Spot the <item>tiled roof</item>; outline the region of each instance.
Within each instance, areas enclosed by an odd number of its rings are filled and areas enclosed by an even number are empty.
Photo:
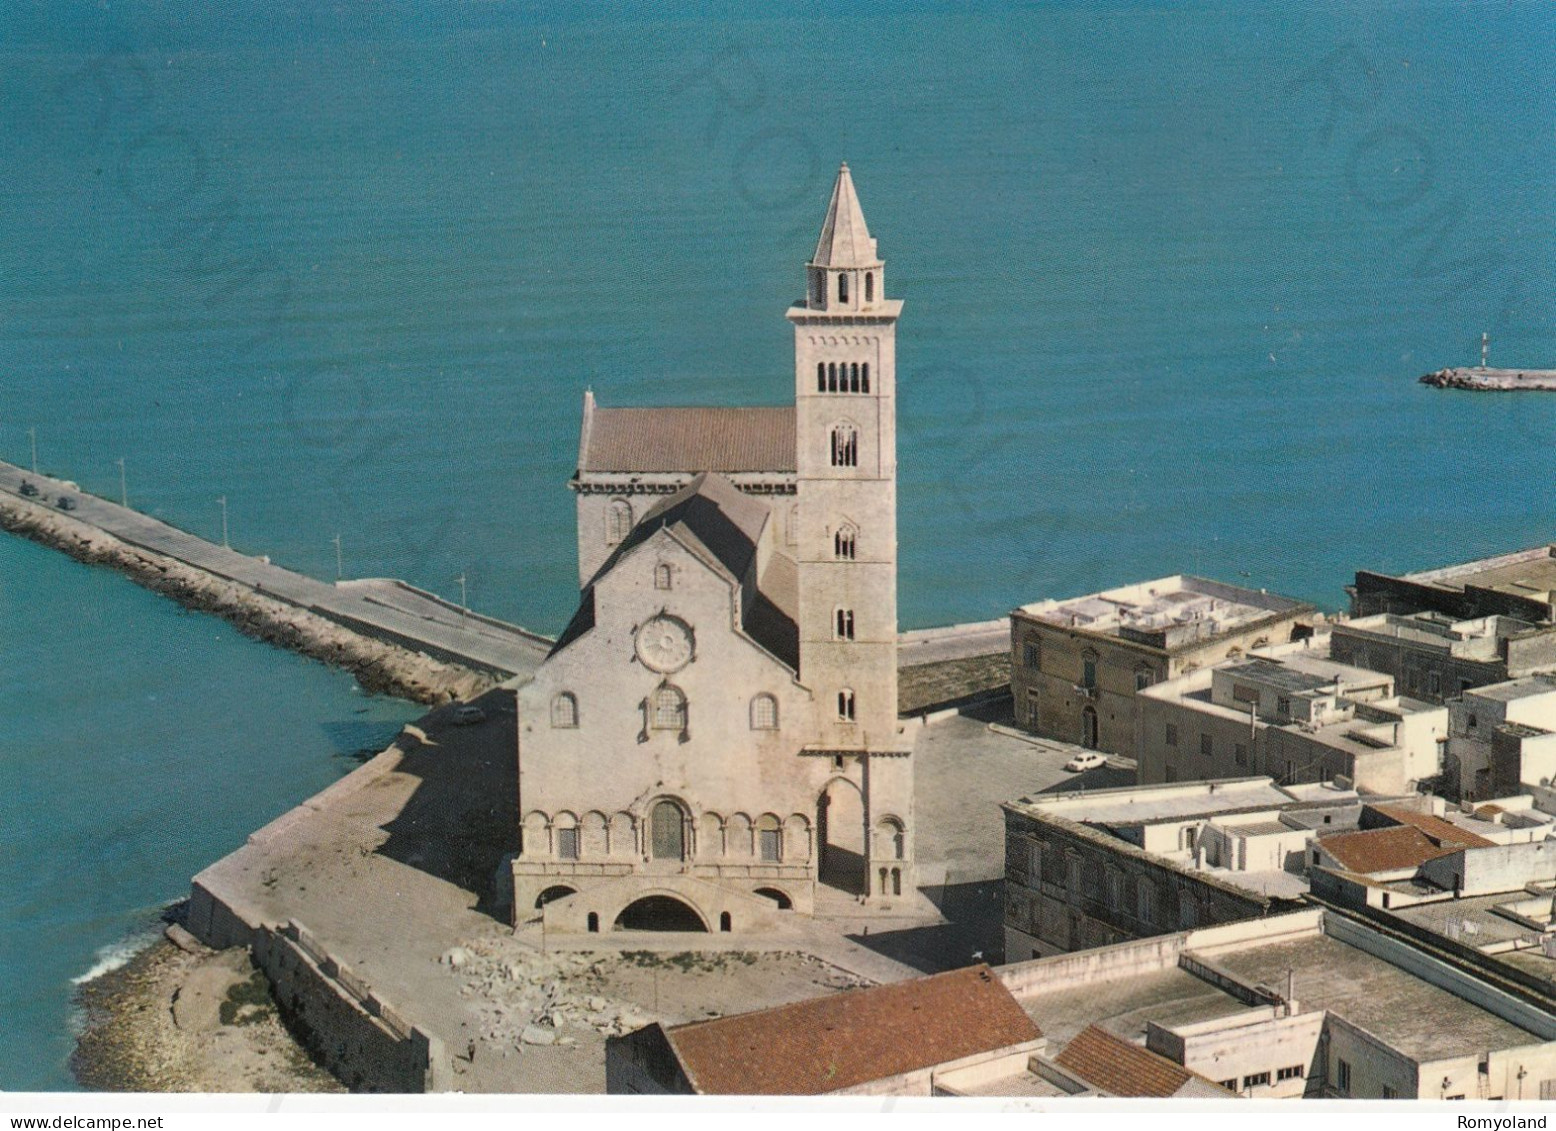
[[[1230,1099],[1231,1094],[1203,1076],[1093,1024],[1076,1036],[1054,1059],[1062,1067],[1099,1090],[1120,1097],[1168,1098],[1178,1094],[1187,1087],[1197,1094],[1205,1095],[1204,1085],[1209,1085],[1215,1093]]]
[[[796,466],[794,407],[600,408],[590,398],[586,401],[579,452],[579,472],[759,472],[794,473]]]
[[[1374,805],[1367,808],[1397,825],[1413,826],[1446,848],[1483,847],[1492,846],[1494,842],[1436,816],[1419,812],[1402,806]]]
[[[1321,838],[1318,845],[1348,871],[1365,874],[1416,868],[1427,861],[1451,853],[1455,848],[1440,846],[1417,828],[1410,825],[1398,825],[1392,827],[1342,833]]]
[[[822,1094],[954,1061],[964,1057],[1035,1041],[1042,1033],[986,965],[981,965],[929,977],[841,993],[766,1010],[670,1028],[666,1034],[694,1090],[699,1094],[806,1095]]]

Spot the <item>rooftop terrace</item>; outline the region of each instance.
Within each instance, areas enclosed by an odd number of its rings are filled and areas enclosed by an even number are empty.
[[[1024,605],[1019,611],[1039,621],[1164,647],[1209,640],[1243,630],[1267,619],[1274,620],[1312,610],[1312,606],[1294,600],[1197,577],[1176,575],[1063,601],[1050,600]]]

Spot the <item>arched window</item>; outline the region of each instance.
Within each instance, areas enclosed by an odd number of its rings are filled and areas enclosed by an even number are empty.
[[[840,273],[838,276],[838,301],[843,304],[849,303],[849,294],[848,277],[846,273]]]
[[[828,370],[827,391],[833,393],[838,392],[837,362],[828,363],[827,372]]]
[[[730,912],[726,911],[720,913],[720,931],[726,933],[732,931],[732,918]]]
[[[825,295],[825,277],[823,273],[818,271],[813,274],[813,283],[812,288],[814,301],[814,305],[818,308],[824,305]]]
[[[671,590],[673,581],[673,569],[668,563],[661,563],[656,566],[654,575],[655,581],[655,588],[661,590]]]
[[[651,725],[655,729],[681,731],[686,729],[687,707],[685,695],[673,685],[664,684],[653,692],[651,715]]]
[[[892,871],[892,895],[901,896],[901,869],[894,868]]]
[[[597,912],[589,912],[587,918],[587,930],[590,934],[599,932],[599,917]]]
[[[850,424],[838,424],[831,431],[831,465],[837,467],[856,467],[858,463],[858,433],[856,428]]]
[[[554,728],[574,728],[578,726],[578,706],[576,697],[571,692],[560,692],[553,698],[551,708],[551,723]]]
[[[826,366],[824,362],[817,362],[818,393],[822,393],[826,392]]]
[[[753,697],[750,704],[750,725],[753,730],[772,730],[778,728],[778,706],[776,698],[770,694],[761,693]]]
[[[837,608],[834,615],[834,638],[840,640],[853,640],[855,636],[854,613],[852,609]]]
[[[869,370],[869,364],[866,362],[862,364],[861,371],[862,380],[861,383],[861,392],[866,394],[870,392]]]
[[[768,814],[758,819],[757,826],[757,837],[758,859],[763,862],[772,863],[780,863],[782,856],[782,830],[781,823],[776,815]]]
[[[834,533],[834,550],[835,558],[839,560],[854,560],[856,556],[857,529],[850,524],[845,524]]]
[[[619,544],[626,538],[633,524],[632,506],[626,499],[617,498],[610,501],[607,514],[606,529],[606,540],[609,545]]]
[[[855,696],[853,690],[845,688],[839,691],[837,697],[839,719],[845,721],[855,721]]]
[[[873,272],[869,272],[865,274],[864,289],[864,298],[866,303],[873,302],[873,294],[874,290],[873,283]]]

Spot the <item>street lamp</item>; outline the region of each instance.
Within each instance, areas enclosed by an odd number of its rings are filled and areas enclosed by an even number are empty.
[[[125,461],[122,457],[116,460],[120,472],[121,490],[121,505],[128,508],[125,469]]]
[[[461,587],[461,601],[462,619],[468,615],[467,582],[466,576],[463,571],[456,579]]]
[[[31,453],[31,468],[34,475],[38,474],[36,427],[29,427],[28,434],[30,439]]]
[[[337,565],[337,582],[343,579],[343,565],[341,536],[338,532],[332,539],[336,551]]]
[[[228,533],[227,500],[225,494],[217,500],[221,508],[222,524],[222,543],[225,548],[230,548]]]

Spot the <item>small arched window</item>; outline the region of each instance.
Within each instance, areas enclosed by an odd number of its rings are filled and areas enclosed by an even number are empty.
[[[857,529],[850,524],[845,524],[834,533],[834,555],[837,560],[855,560],[857,544]]]
[[[861,368],[861,392],[866,393],[870,393],[869,362],[864,362]]]
[[[812,291],[813,291],[814,305],[819,308],[824,305],[825,295],[825,278],[823,273],[818,271],[814,273]]]
[[[673,569],[668,563],[659,563],[654,569],[655,589],[666,590],[672,589],[673,581]]]
[[[672,685],[666,684],[655,690],[653,694],[651,709],[651,724],[654,729],[682,731],[686,729],[686,698],[680,690]]]
[[[553,698],[551,708],[551,718],[552,726],[558,728],[574,728],[578,726],[578,708],[576,696],[569,692],[560,692]]]
[[[756,730],[773,730],[778,728],[778,706],[776,698],[770,694],[760,693],[751,699],[750,710],[750,727]]]
[[[840,640],[853,640],[855,636],[855,622],[853,609],[839,608],[835,610],[834,638]]]
[[[864,287],[864,298],[866,303],[873,302],[874,295],[873,276],[873,271],[865,274]]]
[[[849,303],[849,296],[848,275],[845,273],[838,274],[838,301],[843,304]]]
[[[626,499],[617,498],[610,501],[607,514],[606,533],[607,545],[617,545],[626,538],[633,524],[632,506]]]
[[[859,363],[855,362],[850,365],[849,391],[855,393],[860,392],[860,367]]]
[[[834,393],[838,391],[837,363],[833,362],[828,364],[828,376],[827,391]]]
[[[831,465],[837,467],[856,467],[858,463],[858,433],[856,428],[849,424],[838,424],[831,431]]]
[[[852,722],[855,718],[855,696],[853,690],[845,688],[839,691],[837,696],[838,706],[838,715],[840,720]]]
[[[826,392],[826,366],[824,362],[817,362],[818,393],[822,393]]]

